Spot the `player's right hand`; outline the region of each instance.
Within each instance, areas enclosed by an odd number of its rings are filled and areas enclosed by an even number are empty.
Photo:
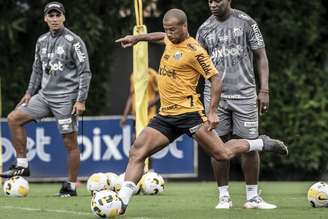
[[[217,114],[215,113],[217,112],[209,112],[207,116],[208,120],[208,126],[209,124],[208,131],[210,131],[214,129],[218,126],[219,122],[219,118]]]
[[[19,103],[18,102],[17,106],[22,106],[20,105],[24,106],[27,106],[31,98],[31,95],[27,93],[21,98],[21,99]]]
[[[128,35],[124,37],[116,40],[115,42],[117,43],[121,43],[121,45],[123,48],[130,47],[136,44],[137,42],[138,44],[138,41],[136,37],[132,35]]]

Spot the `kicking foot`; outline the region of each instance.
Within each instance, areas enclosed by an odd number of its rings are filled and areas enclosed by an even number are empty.
[[[288,155],[288,149],[286,145],[281,141],[276,139],[273,139],[266,135],[260,135],[259,138],[263,140],[263,151],[267,151],[276,153],[284,155]]]

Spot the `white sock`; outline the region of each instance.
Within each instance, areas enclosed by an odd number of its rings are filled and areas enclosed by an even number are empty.
[[[121,189],[118,194],[118,195],[122,200],[122,202],[126,205],[127,205],[132,196],[137,189],[137,187],[135,183],[131,181],[124,181],[122,185]]]
[[[224,196],[230,196],[229,191],[229,185],[225,185],[227,186],[222,186],[218,187],[219,197],[220,198]]]
[[[17,161],[16,166],[27,168],[28,166],[28,159],[26,158],[18,158],[16,159]]]
[[[249,143],[250,147],[249,145],[249,151],[262,151],[263,147],[263,140],[261,139],[257,139],[253,140],[245,140]]]
[[[258,185],[247,185],[245,186],[246,190],[246,200],[249,200],[258,195]]]
[[[74,182],[68,181],[68,183],[69,183],[72,190],[75,190],[76,188],[76,183]]]

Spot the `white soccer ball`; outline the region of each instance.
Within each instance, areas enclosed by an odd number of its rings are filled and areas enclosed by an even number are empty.
[[[106,172],[106,175],[108,179],[107,184],[108,182],[108,189],[113,191],[117,192],[121,189],[121,185],[120,180],[118,175],[112,172],[108,172],[107,174]]]
[[[142,177],[141,182],[141,190],[144,194],[148,195],[152,195],[162,193],[164,190],[164,179],[158,173],[154,172],[148,172]]]
[[[318,182],[316,183],[315,183],[309,188],[308,193],[308,200],[312,207],[316,208],[327,207],[328,207],[328,184],[324,182]]]
[[[95,194],[91,200],[91,210],[95,216],[106,218],[114,218],[119,215],[119,211],[122,207],[122,203],[116,192],[111,191],[109,190],[101,190],[103,191],[95,192]]]
[[[91,192],[93,195],[93,192],[108,189],[108,178],[106,174],[102,173],[98,172],[100,173],[95,173],[91,175],[88,179],[87,184],[87,190]]]
[[[6,195],[14,197],[25,197],[28,195],[29,191],[29,184],[27,180],[20,176],[16,176],[12,177],[6,181],[5,182],[3,186],[3,190]]]

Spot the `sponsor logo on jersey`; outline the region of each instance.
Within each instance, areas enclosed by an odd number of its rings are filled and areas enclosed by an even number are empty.
[[[81,44],[82,43],[78,42],[73,45],[77,55],[80,62],[85,62],[86,57],[85,53],[81,52]]]
[[[260,46],[264,45],[264,41],[259,28],[257,24],[256,23],[251,26],[254,32],[255,36],[258,46]]]
[[[202,68],[206,76],[207,75],[208,75],[212,69],[211,70],[211,66],[206,63],[206,59],[204,53],[200,53],[202,54],[199,54],[195,56],[196,58],[196,59]]]
[[[63,37],[69,41],[73,41],[73,39],[74,39],[72,35],[68,34]]]
[[[56,50],[56,53],[59,55],[63,55],[65,52],[62,46],[58,46]]]
[[[167,76],[172,78],[174,79],[176,78],[176,74],[175,70],[171,69],[169,69],[164,65],[165,66],[160,66],[159,71],[159,75],[163,76]]]
[[[173,56],[176,61],[177,59],[177,61],[181,59],[182,57],[182,52],[178,51],[173,55]]]
[[[50,73],[52,72],[59,71],[57,70],[61,71],[65,70],[63,68],[63,64],[59,61],[56,63],[51,62],[49,63],[50,67]]]
[[[243,51],[242,47],[239,45],[235,46],[237,47],[226,48],[224,45],[221,49],[217,49],[213,51],[211,56],[212,60],[214,60],[218,58],[221,58],[229,56],[240,56],[242,51]]]

